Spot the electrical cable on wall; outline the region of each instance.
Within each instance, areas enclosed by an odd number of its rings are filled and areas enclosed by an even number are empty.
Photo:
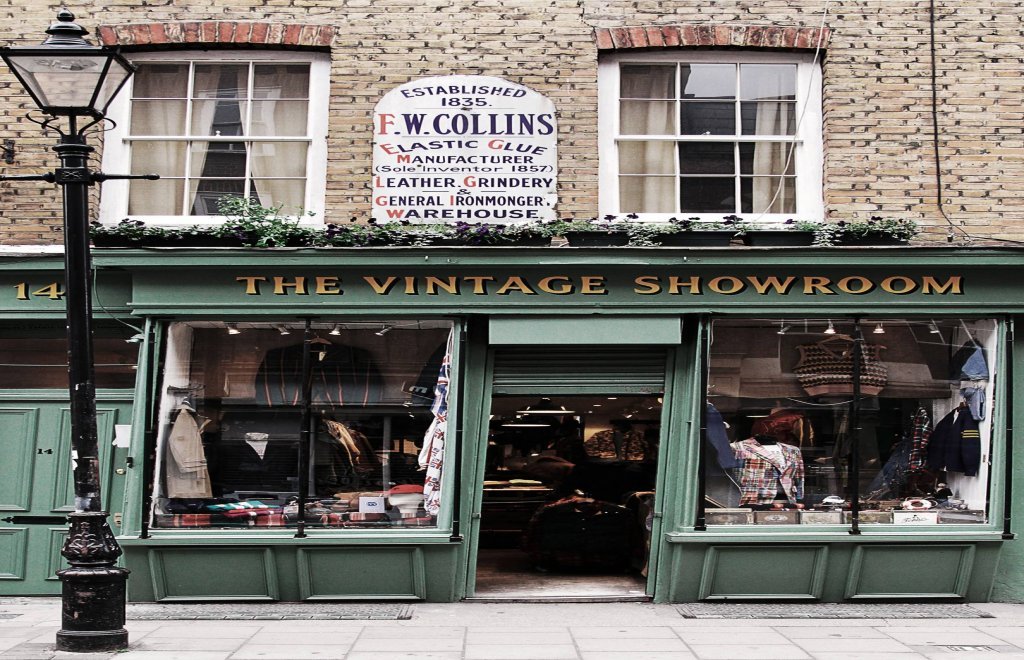
[[[931,102],[931,108],[936,187],[936,203],[938,211],[948,224],[947,241],[952,242],[955,237],[955,232],[960,231],[968,243],[974,240],[963,227],[956,225],[946,213],[942,197],[943,193],[939,131],[938,101],[937,62],[936,29],[936,15],[935,0],[929,0],[930,52]]]

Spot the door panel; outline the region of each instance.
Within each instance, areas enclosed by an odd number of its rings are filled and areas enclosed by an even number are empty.
[[[51,595],[60,593],[60,583],[54,572],[67,565],[60,552],[67,531],[63,519],[73,508],[73,487],[70,452],[70,412],[67,402],[47,392],[34,399],[26,396],[15,401],[0,401],[0,520],[0,595]],[[128,424],[131,420],[130,392],[114,400],[106,398],[97,404],[97,426],[101,466],[101,488],[104,510],[114,513],[122,509],[125,476],[116,474],[114,469],[124,465],[128,449],[113,447],[115,424]]]
[[[32,480],[36,451],[35,444],[25,440],[35,437],[39,410],[30,408],[0,409],[0,466],[3,466],[3,477],[0,481],[0,511],[10,511],[25,512],[29,511],[32,492]]]

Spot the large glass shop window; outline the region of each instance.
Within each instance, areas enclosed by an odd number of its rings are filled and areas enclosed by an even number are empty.
[[[244,528],[248,527],[399,528],[435,526],[439,513],[452,347],[452,324],[439,321],[390,321],[371,323],[314,323],[307,343],[304,323],[175,323],[170,326],[160,410],[161,429],[157,444],[151,525],[163,528]]]
[[[735,319],[715,321],[712,326],[705,431],[705,517],[708,525],[850,525],[856,508],[860,525],[943,525],[987,522],[992,448],[997,324],[994,320],[943,318],[917,320],[887,319],[855,322],[834,319]],[[856,374],[860,396],[853,396]],[[863,339],[861,351],[854,349],[858,338]]]

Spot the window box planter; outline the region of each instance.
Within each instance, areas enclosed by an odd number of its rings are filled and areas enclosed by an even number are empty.
[[[746,232],[743,236],[743,243],[748,246],[755,247],[809,246],[813,244],[815,236],[814,232],[809,231],[789,230],[781,229],[779,230],[762,230]]]
[[[595,230],[593,231],[568,231],[564,232],[564,237],[572,247],[603,247],[624,246],[628,244],[629,240],[628,232],[615,230]]]
[[[840,246],[898,246],[907,244],[908,240],[886,235],[878,236],[856,236],[848,235],[840,237],[836,244]]]
[[[697,230],[695,231],[684,231],[673,233],[660,234],[655,237],[656,242],[665,247],[725,247],[729,246],[736,232],[732,230]]]

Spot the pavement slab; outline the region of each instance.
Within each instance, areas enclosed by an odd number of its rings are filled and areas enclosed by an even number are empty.
[[[0,660],[603,660],[887,660],[1024,659],[1024,605],[1000,604],[971,605],[993,618],[955,618],[909,619],[899,616],[900,609],[871,608],[871,619],[741,618],[685,619],[674,606],[645,603],[550,604],[502,603],[408,604],[408,620],[287,619],[287,604],[276,604],[276,619],[220,620],[128,620],[130,649],[119,653],[76,654],[56,652],[53,644],[60,625],[60,599],[0,599],[0,656]],[[915,606],[915,611],[926,612],[927,604]],[[934,610],[940,616],[949,610]]]

